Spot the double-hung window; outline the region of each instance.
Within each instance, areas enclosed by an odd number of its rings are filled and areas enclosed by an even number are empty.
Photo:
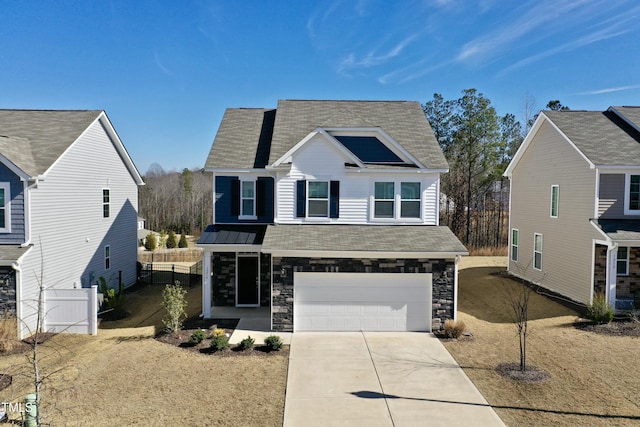
[[[110,214],[110,190],[108,189],[103,189],[102,192],[102,196],[103,218],[109,218]]]
[[[105,270],[109,270],[110,268],[110,246],[108,245],[104,247]]]
[[[534,269],[538,270],[542,270],[542,262],[543,240],[543,235],[538,233],[534,233],[534,260],[533,265]]]
[[[518,259],[519,239],[519,230],[517,229],[512,229],[511,240],[511,260],[517,263]]]
[[[420,182],[401,182],[401,212],[400,214],[401,218],[420,218]]]
[[[325,218],[329,217],[329,181],[307,181],[308,188],[307,191],[307,204],[308,202],[307,210],[307,217],[323,217]]]
[[[619,246],[617,250],[617,276],[625,276],[629,274],[628,269],[629,271],[629,248],[627,247]]]
[[[9,183],[0,183],[0,232],[10,232],[11,215],[10,214],[10,187]]]
[[[394,218],[395,216],[394,202],[395,198],[395,186],[394,182],[375,182],[374,187],[374,218]]]
[[[255,217],[255,181],[241,181],[241,216],[248,217]]]
[[[552,185],[551,188],[551,199],[550,214],[551,218],[558,218],[558,214],[559,192],[559,186],[557,185]]]
[[[633,213],[640,213],[640,175],[629,175],[628,180],[628,211],[636,211]]]

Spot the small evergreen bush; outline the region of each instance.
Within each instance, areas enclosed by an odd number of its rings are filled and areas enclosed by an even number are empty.
[[[466,331],[466,326],[463,321],[459,320],[447,319],[444,324],[444,332],[447,337],[457,339]]]
[[[188,247],[188,243],[186,239],[186,236],[182,233],[179,240],[178,244],[178,248],[186,248]]]
[[[200,328],[194,332],[190,337],[188,343],[194,345],[200,344],[206,337],[206,332],[202,329]]]
[[[254,345],[255,341],[255,339],[250,336],[248,336],[248,337],[244,339],[238,344],[238,348],[243,351],[252,349]]]
[[[226,336],[225,330],[220,328],[216,328],[213,330],[212,337],[222,337]]]
[[[602,324],[609,323],[613,320],[614,314],[612,309],[608,303],[604,294],[598,294],[594,296],[592,304],[588,305],[587,310],[587,317],[591,320],[596,324]]]
[[[265,338],[264,343],[268,346],[270,350],[274,351],[278,351],[282,348],[283,344],[279,336],[275,335],[272,335]]]
[[[177,247],[176,236],[175,232],[173,231],[169,231],[166,242],[166,248],[168,249],[172,249]]]
[[[148,251],[153,251],[157,248],[158,244],[157,239],[155,233],[151,232],[146,236],[144,246]]]
[[[210,348],[215,351],[220,351],[225,349],[229,347],[229,344],[228,339],[225,334],[221,336],[219,335],[214,335],[211,341]]]
[[[176,281],[174,285],[167,284],[162,292],[163,300],[162,306],[166,309],[166,315],[162,320],[168,332],[176,332],[182,328],[182,322],[186,317],[186,312],[187,302],[185,296],[187,291],[182,288],[179,281]]]

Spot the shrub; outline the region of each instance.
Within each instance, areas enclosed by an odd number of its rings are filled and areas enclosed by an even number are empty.
[[[158,244],[157,239],[155,233],[151,232],[146,236],[144,246],[148,251],[153,251],[157,248]]]
[[[100,281],[99,288],[101,294],[102,292],[104,299],[104,304],[106,308],[116,312],[120,311],[124,302],[124,289],[122,283],[119,284],[119,290],[118,292],[113,288],[109,286],[107,280],[104,276],[99,276],[99,283]]]
[[[612,309],[608,303],[604,294],[598,294],[594,296],[592,304],[588,305],[587,310],[587,317],[591,320],[596,324],[601,324],[610,323],[613,319],[614,314]]]
[[[162,321],[169,332],[174,332],[182,328],[182,322],[186,317],[186,310],[187,302],[185,296],[187,292],[180,285],[179,281],[176,281],[174,285],[167,284],[162,292],[163,300],[162,306],[166,309],[166,314]]]
[[[228,337],[227,339],[226,335],[218,336],[214,335],[211,341],[210,348],[215,351],[220,351],[225,349],[229,347]]]
[[[168,234],[166,242],[166,247],[167,249],[171,249],[176,248],[177,244],[176,239],[176,235],[174,231],[170,231]]]
[[[166,248],[167,233],[165,230],[161,230],[159,233],[158,243],[158,247],[161,248]]]
[[[193,333],[192,333],[189,339],[188,343],[194,345],[196,345],[202,342],[206,337],[206,332],[202,329],[200,328]]]
[[[225,330],[220,328],[216,328],[213,330],[212,337],[222,337],[226,336]]]
[[[188,243],[186,239],[186,236],[182,233],[179,240],[178,244],[178,248],[186,248],[188,247]]]
[[[466,326],[463,321],[459,320],[447,319],[444,324],[444,332],[447,337],[457,339],[466,331]]]
[[[265,338],[264,343],[268,346],[270,350],[275,351],[279,351],[282,347],[283,344],[279,336],[275,335],[272,335]]]
[[[248,337],[244,339],[238,344],[238,348],[243,351],[252,349],[253,348],[255,341],[255,339],[249,336]]]

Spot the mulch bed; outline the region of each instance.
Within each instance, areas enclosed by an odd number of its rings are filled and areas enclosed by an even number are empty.
[[[539,383],[545,381],[550,378],[550,374],[544,370],[534,366],[528,365],[524,371],[520,370],[520,363],[511,362],[509,363],[500,363],[495,369],[497,373],[504,377],[518,382],[527,383]]]
[[[3,390],[10,386],[12,383],[12,377],[11,375],[3,374],[1,375],[0,376],[0,390]]]
[[[161,342],[181,348],[185,350],[202,354],[212,354],[218,357],[269,356],[288,355],[289,350],[289,346],[283,346],[280,351],[273,351],[267,346],[257,342],[253,348],[244,351],[232,346],[224,350],[219,351],[215,351],[210,348],[211,341],[209,337],[215,328],[224,329],[227,337],[231,337],[240,319],[210,319],[192,318],[185,321],[183,329],[174,333],[161,333],[155,338]],[[193,345],[188,342],[190,336],[198,329],[203,329],[207,332],[208,338],[196,345]]]
[[[640,321],[636,321],[628,319],[622,320],[614,320],[613,322],[606,324],[596,324],[587,320],[581,319],[573,324],[577,329],[604,335],[613,336],[619,336],[640,337]]]

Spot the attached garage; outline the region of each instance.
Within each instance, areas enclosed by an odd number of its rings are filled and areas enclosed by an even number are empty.
[[[428,273],[401,274],[397,273],[323,272],[294,272],[294,331],[431,331],[432,285],[432,274]]]

